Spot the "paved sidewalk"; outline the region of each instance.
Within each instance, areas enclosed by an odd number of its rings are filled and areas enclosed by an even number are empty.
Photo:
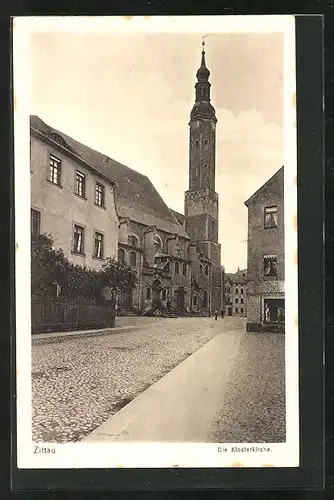
[[[212,424],[223,396],[225,387],[228,381],[231,369],[238,353],[240,342],[244,335],[244,330],[230,330],[218,335],[193,354],[113,416],[81,441],[86,442],[137,441],[172,441],[205,442],[212,441]]]

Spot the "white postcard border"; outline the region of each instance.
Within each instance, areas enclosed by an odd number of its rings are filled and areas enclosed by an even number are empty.
[[[299,467],[299,436],[298,307],[297,244],[297,191],[296,98],[295,65],[295,20],[293,15],[281,16],[244,16],[134,17],[95,18],[89,17],[22,17],[13,19],[14,98],[15,224],[16,341],[17,437],[17,467],[25,469],[54,468],[185,467]],[[96,444],[92,443],[42,444],[43,452],[36,454],[36,445],[32,441],[31,375],[30,288],[30,182],[29,147],[29,34],[51,30],[64,31],[125,31],[130,34],[140,31],[151,32],[197,32],[201,34],[225,32],[261,33],[284,32],[284,137],[285,241],[286,359],[286,409],[287,441],[281,444],[251,443],[224,444],[218,443],[108,443]]]

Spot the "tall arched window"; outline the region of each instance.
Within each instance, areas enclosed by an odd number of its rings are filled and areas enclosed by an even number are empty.
[[[136,247],[137,245],[138,247],[138,239],[133,235],[129,235],[128,238],[128,244],[129,244]]]
[[[161,238],[160,238],[157,234],[154,239],[154,242],[156,249],[157,252],[162,250],[163,247]]]
[[[205,139],[203,145],[204,143],[204,148],[207,149],[208,147],[208,141],[209,140]]]
[[[175,262],[175,274],[179,274],[179,263],[177,262]]]
[[[203,294],[203,307],[206,308],[208,307],[208,294],[206,290],[205,290]]]
[[[118,257],[119,261],[123,262],[124,264],[125,262],[125,253],[124,249],[120,248],[119,247],[118,253]]]
[[[187,267],[186,263],[183,263],[183,275],[186,275],[187,273]]]
[[[196,139],[194,143],[196,149],[199,149],[200,144],[198,139]]]
[[[130,265],[132,266],[136,266],[137,257],[136,252],[132,251],[130,253]]]
[[[146,298],[148,301],[151,297],[151,289],[148,287],[146,290]]]
[[[205,275],[208,275],[208,265],[206,265],[205,268]]]

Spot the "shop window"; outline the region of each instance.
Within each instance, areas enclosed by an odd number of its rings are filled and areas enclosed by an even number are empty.
[[[284,324],[285,320],[285,299],[264,299],[264,323],[271,324],[273,323]]]

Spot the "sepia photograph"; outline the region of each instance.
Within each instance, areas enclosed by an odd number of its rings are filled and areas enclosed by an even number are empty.
[[[299,467],[298,388],[297,199],[294,16],[240,16],[140,18],[88,17],[14,18],[14,118],[15,150],[17,439],[19,468],[124,467],[274,467]]]

